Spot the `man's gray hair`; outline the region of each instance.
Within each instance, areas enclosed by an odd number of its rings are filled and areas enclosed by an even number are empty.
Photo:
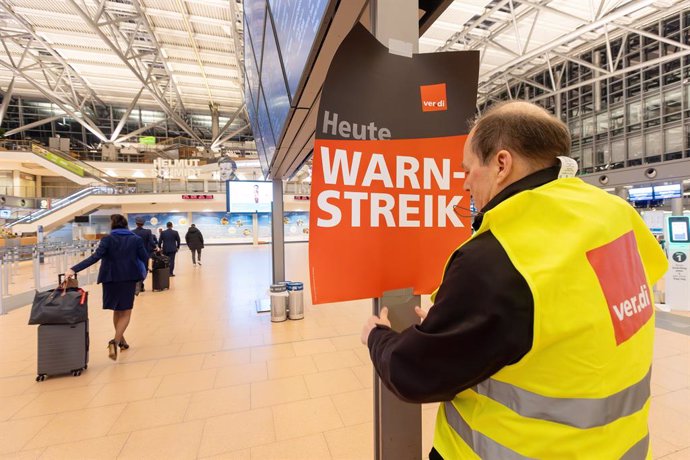
[[[570,152],[571,140],[567,126],[544,109],[538,105],[524,101],[506,101],[493,106],[473,122],[474,133],[471,142],[471,148],[485,165],[499,150],[506,150],[514,154],[518,154],[530,162],[547,165],[556,164],[556,156],[569,156]]]

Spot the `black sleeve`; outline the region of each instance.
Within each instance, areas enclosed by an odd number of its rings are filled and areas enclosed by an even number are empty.
[[[400,398],[408,402],[424,403],[450,400],[458,393],[486,379],[505,366],[516,362],[530,350],[532,345],[534,308],[532,294],[523,276],[518,272],[493,234],[486,232],[470,242],[454,254],[445,274],[434,304],[423,323],[397,333],[386,327],[378,327],[371,332],[368,343],[373,364],[385,385]]]
[[[180,247],[181,242],[179,234],[179,232],[175,232],[176,246],[178,250]]]

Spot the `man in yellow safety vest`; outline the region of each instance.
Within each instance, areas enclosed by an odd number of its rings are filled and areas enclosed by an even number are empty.
[[[423,322],[398,334],[390,329],[386,309],[365,324],[361,337],[384,384],[403,400],[421,403],[441,401],[430,459],[618,458],[631,459],[651,458],[647,425],[654,328],[654,310],[651,286],[667,271],[666,257],[636,211],[623,200],[575,178],[576,163],[568,157],[571,140],[566,126],[540,107],[520,100],[497,105],[476,120],[464,148],[465,186],[480,211],[473,222],[474,235],[450,256],[429,313],[416,309]]]

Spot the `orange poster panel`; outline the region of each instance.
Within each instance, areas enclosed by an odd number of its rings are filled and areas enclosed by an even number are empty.
[[[416,294],[430,294],[439,285],[448,256],[471,235],[469,214],[470,198],[463,185],[462,153],[466,135],[423,139],[375,140],[315,140],[311,191],[309,260],[313,304],[379,297],[387,290],[413,287]]]

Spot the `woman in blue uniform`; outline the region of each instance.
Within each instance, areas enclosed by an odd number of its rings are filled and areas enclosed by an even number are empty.
[[[128,229],[127,219],[119,214],[112,214],[111,219],[111,233],[102,239],[99,245],[93,254],[67,271],[65,275],[69,278],[99,261],[101,261],[97,282],[102,283],[103,299],[103,308],[113,310],[113,321],[115,328],[115,337],[108,342],[109,358],[117,360],[118,347],[122,349],[130,348],[124,338],[124,333],[130,321],[134,301],[136,284],[144,279],[146,275],[146,262],[148,255],[145,249],[143,240]]]

